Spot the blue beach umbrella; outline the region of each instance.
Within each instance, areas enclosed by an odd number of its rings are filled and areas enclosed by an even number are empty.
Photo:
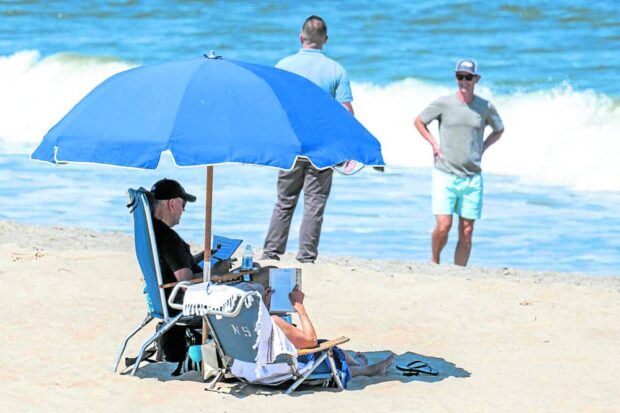
[[[290,170],[298,157],[306,158],[319,169],[330,167],[347,160],[354,160],[366,165],[384,165],[378,140],[333,98],[307,79],[280,69],[221,58],[211,53],[203,58],[139,67],[119,73],[105,80],[86,96],[47,133],[32,155],[32,159],[61,163],[91,163],[150,169],[156,169],[163,151],[169,151],[178,166],[207,166],[207,207],[205,219],[205,261],[209,262],[211,242],[211,220],[213,165],[230,162],[270,166]],[[211,277],[208,264],[205,268],[205,281]]]

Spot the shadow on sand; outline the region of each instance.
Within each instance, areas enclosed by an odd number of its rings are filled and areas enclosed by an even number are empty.
[[[471,375],[468,371],[442,358],[423,355],[412,352],[407,352],[396,356],[394,362],[387,372],[386,376],[358,377],[351,380],[347,389],[349,391],[362,390],[368,386],[380,383],[394,381],[398,381],[402,383],[419,382],[423,382],[432,383],[441,381],[449,377],[462,378],[466,378]],[[429,364],[434,370],[438,372],[437,376],[422,374],[415,376],[406,376],[400,371],[396,369],[396,365],[405,365],[415,360],[419,360]],[[363,352],[371,364],[386,358],[391,353],[388,351]]]
[[[369,377],[361,376],[353,378],[349,383],[346,391],[358,391],[373,385],[386,382],[397,381],[402,383],[421,382],[431,383],[438,382],[450,377],[461,378],[468,378],[471,374],[467,371],[444,359],[437,357],[428,356],[412,352],[406,352],[396,356],[393,363],[385,376],[375,376]],[[250,396],[270,396],[284,393],[290,383],[275,387],[249,384],[231,379],[220,382],[212,391],[233,396],[239,398],[244,398]],[[177,363],[165,363],[143,364],[135,376],[142,378],[155,378],[161,381],[170,381],[168,380],[202,382],[199,372],[192,371],[176,377],[170,376]],[[415,376],[406,376],[395,367],[399,365],[405,365],[415,360],[419,360],[428,364],[439,373],[435,376],[422,374]],[[392,353],[388,350],[361,353],[367,358],[369,363],[373,364],[386,358]],[[299,396],[312,392],[322,391],[336,392],[336,389],[302,385],[292,395]]]

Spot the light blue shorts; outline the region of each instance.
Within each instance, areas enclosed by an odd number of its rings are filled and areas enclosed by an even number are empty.
[[[434,215],[449,215],[456,214],[464,218],[474,220],[480,219],[481,215],[483,194],[483,179],[480,173],[469,177],[462,177],[444,172],[433,167],[432,180],[432,211]]]

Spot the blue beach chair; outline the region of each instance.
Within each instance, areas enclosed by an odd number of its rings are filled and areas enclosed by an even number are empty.
[[[254,363],[258,352],[256,327],[259,315],[259,307],[263,305],[263,311],[268,311],[262,302],[260,293],[250,290],[239,297],[232,311],[228,312],[214,311],[209,311],[204,318],[212,335],[223,366],[212,381],[208,385],[208,389],[213,389],[218,382],[226,375],[231,373],[230,368],[234,360],[238,360],[249,363]],[[285,354],[278,355],[274,363],[286,363],[290,369],[290,376],[270,385],[280,385],[288,381],[293,381],[285,393],[289,395],[299,386],[303,383],[326,386],[333,381],[340,390],[344,390],[341,373],[337,370],[334,360],[333,348],[337,345],[350,341],[345,336],[337,339],[323,342],[315,348],[298,350],[298,356],[314,355],[311,359],[312,366],[302,375],[297,369],[297,364],[291,355]],[[179,284],[171,294],[172,298],[181,286]],[[253,300],[247,300],[246,296],[253,296]],[[324,362],[326,359],[329,367],[325,368]],[[245,305],[248,301],[252,302],[250,306]]]
[[[160,268],[151,215],[151,208],[149,204],[148,192],[143,188],[128,190],[129,202],[128,207],[133,218],[135,250],[137,259],[140,267],[145,285],[144,291],[147,303],[147,314],[142,322],[132,330],[122,342],[113,365],[113,371],[117,370],[121,358],[130,339],[154,319],[162,320],[164,325],[143,343],[135,360],[131,374],[135,374],[147,348],[166,332],[176,324],[185,325],[189,322],[191,318],[182,318],[182,312],[172,317],[169,313],[164,289],[174,285],[164,285]],[[215,253],[217,257],[211,260],[213,264],[220,259],[229,259],[241,242],[241,240],[236,240],[215,236],[215,243],[226,245],[226,249],[220,249]]]

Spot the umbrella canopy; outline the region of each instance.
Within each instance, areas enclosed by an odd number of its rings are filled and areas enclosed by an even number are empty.
[[[379,142],[343,107],[320,88],[305,78],[276,68],[220,58],[212,54],[203,58],[139,67],[116,74],[103,82],[87,95],[48,132],[32,155],[33,159],[59,163],[91,163],[150,169],[156,169],[163,151],[169,151],[179,166],[207,165],[207,178],[205,224],[205,263],[210,261],[213,164],[232,162],[272,166],[284,169],[290,169],[298,157],[306,157],[318,168],[325,168],[347,160],[354,160],[367,165],[384,165]],[[210,279],[210,266],[206,265],[204,279]]]
[[[231,162],[262,165],[288,169],[292,167],[297,157],[306,157],[318,168],[325,168],[347,160],[355,160],[366,165],[384,165],[379,142],[341,105],[317,86],[305,78],[276,68],[220,58],[210,57],[139,67],[116,74],[99,85],[84,98],[56,125],[49,131],[31,158],[55,163],[83,162],[152,169],[157,167],[162,151],[170,151],[178,166],[212,165]]]

